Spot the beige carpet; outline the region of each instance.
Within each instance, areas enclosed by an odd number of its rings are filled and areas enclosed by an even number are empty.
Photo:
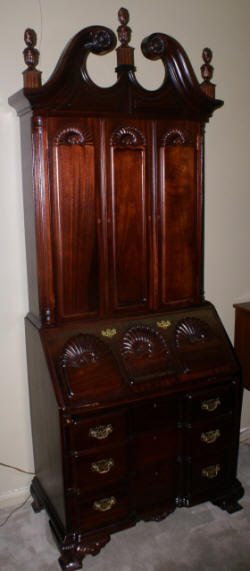
[[[84,571],[250,571],[250,442],[241,445],[238,476],[245,490],[245,495],[240,502],[244,509],[231,515],[208,503],[190,509],[184,508],[178,509],[162,522],[139,523],[136,527],[113,535],[110,541],[97,557],[87,556],[83,562]],[[35,514],[31,508],[29,502],[14,514],[0,530],[0,571],[59,571],[59,566],[57,562],[58,552],[50,532],[45,511]],[[0,510],[0,524],[10,510]]]

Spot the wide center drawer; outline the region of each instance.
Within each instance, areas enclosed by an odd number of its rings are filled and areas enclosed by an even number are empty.
[[[177,457],[177,450],[178,430],[174,428],[167,430],[154,430],[137,435],[131,442],[131,454],[132,464],[135,469],[139,469],[147,465],[163,460]]]
[[[178,414],[178,404],[179,400],[177,395],[169,395],[168,399],[165,397],[152,399],[134,406],[131,409],[132,428],[134,432],[141,432],[149,430],[153,427],[158,428],[165,428],[177,424]]]

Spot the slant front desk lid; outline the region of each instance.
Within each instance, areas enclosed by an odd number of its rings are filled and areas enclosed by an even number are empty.
[[[48,329],[41,333],[55,387],[66,407],[79,407],[117,401],[134,399],[136,394],[161,391],[166,387],[173,389],[181,384],[203,378],[232,376],[238,372],[238,367],[229,341],[213,306],[207,303],[200,307],[150,316],[141,319],[133,318],[82,324],[69,327]]]

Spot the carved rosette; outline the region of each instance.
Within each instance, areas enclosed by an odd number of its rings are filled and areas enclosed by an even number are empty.
[[[154,35],[154,36],[149,37],[147,42],[144,46],[144,55],[150,59],[158,58],[162,56],[165,50],[165,43],[163,39],[159,36]]]
[[[178,129],[170,129],[172,130],[168,130],[161,138],[160,142],[161,146],[167,146],[174,145],[174,146],[187,144],[187,138],[186,134],[184,134],[182,130]]]
[[[87,334],[79,334],[69,340],[67,344],[64,347],[61,355],[59,361],[59,365],[63,367],[74,367],[76,368],[83,367],[90,364],[95,364],[103,359],[109,351],[109,349],[105,344],[105,343],[93,335]]]
[[[121,353],[123,358],[127,359],[131,358],[136,359],[150,359],[155,356],[161,353],[167,354],[168,352],[167,344],[165,340],[161,334],[152,328],[148,326],[143,326],[139,325],[131,328],[125,333],[121,342]]]
[[[104,29],[103,29],[91,32],[90,33],[91,51],[96,52],[98,53],[99,51],[103,52],[105,50],[109,50],[112,48],[113,44],[113,38],[109,31]]]
[[[176,329],[176,344],[179,348],[192,345],[203,344],[211,339],[212,335],[210,328],[206,323],[201,320],[197,318],[190,318],[188,317],[182,321],[177,324]]]
[[[145,140],[143,135],[137,128],[128,126],[129,127],[125,127],[119,128],[112,134],[110,142],[111,146],[115,146],[126,147],[128,146],[137,147],[145,146]]]
[[[64,145],[69,146],[74,145],[78,145],[82,146],[87,145],[93,145],[93,139],[87,129],[82,130],[77,127],[69,127],[64,129],[58,133],[55,139],[55,143],[57,146]]]

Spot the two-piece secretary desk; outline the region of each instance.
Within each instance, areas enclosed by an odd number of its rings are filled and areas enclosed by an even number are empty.
[[[143,56],[152,60],[161,59],[166,71],[162,86],[154,91],[146,90],[137,82],[127,12],[123,7],[119,13],[116,83],[108,88],[97,87],[88,75],[86,62],[89,52],[102,55],[115,48],[116,36],[109,28],[93,26],[81,30],[67,45],[50,79],[41,86],[35,32],[26,29],[24,88],[10,98],[21,120],[23,179],[30,309],[26,322],[31,410],[36,476],[31,485],[35,511],[46,507],[61,554],[59,561],[63,570],[80,569],[84,555],[97,553],[108,542],[111,533],[133,525],[139,520],[162,519],[178,506],[189,506],[208,500],[232,512],[244,491],[236,478],[241,392],[239,369],[232,347],[214,308],[203,296],[203,159],[204,125],[222,102],[215,99],[210,49],[203,50],[202,83],[198,83],[186,53],[176,40],[162,33],[154,33],[142,41]]]

